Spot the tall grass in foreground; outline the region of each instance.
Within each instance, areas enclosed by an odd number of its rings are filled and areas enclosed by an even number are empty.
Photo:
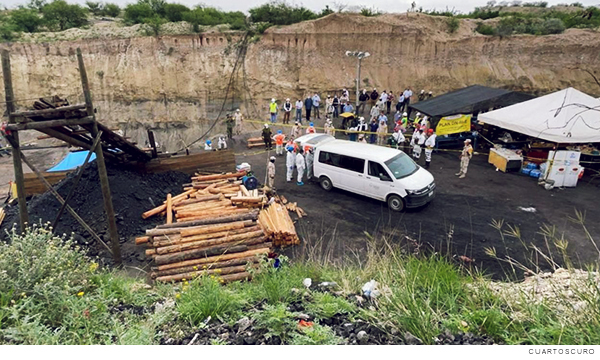
[[[148,286],[142,281],[129,278],[120,273],[101,269],[70,240],[56,237],[44,228],[34,227],[22,235],[12,234],[9,244],[0,244],[0,343],[35,344],[154,344],[166,336],[181,336],[215,321],[234,323],[244,317],[250,318],[258,329],[267,329],[269,338],[276,336],[288,344],[336,344],[344,342],[325,324],[331,317],[342,317],[348,321],[365,320],[388,332],[402,335],[409,333],[428,343],[434,343],[437,336],[445,332],[466,332],[493,337],[496,341],[513,344],[600,344],[600,286],[596,268],[587,273],[572,268],[555,272],[564,280],[568,278],[572,285],[565,291],[564,281],[553,283],[550,278],[534,277],[535,281],[513,284],[491,282],[482,274],[459,265],[450,258],[437,254],[423,256],[394,245],[384,236],[373,237],[365,235],[368,246],[363,256],[356,256],[355,262],[333,262],[326,252],[308,251],[305,259],[289,263],[283,256],[283,268],[275,269],[266,259],[252,282],[221,285],[216,278],[204,277],[173,285]],[[361,307],[349,300],[360,294],[362,285],[372,279],[377,281],[379,294],[373,302]],[[299,304],[316,321],[313,329],[299,329],[290,305]],[[314,284],[325,281],[338,283],[338,295],[303,288],[303,278],[311,278]],[[538,270],[532,263],[522,264],[496,255],[498,261],[508,264],[509,273]],[[557,266],[560,260],[522,240],[527,248],[540,259]],[[547,246],[567,249],[565,240],[548,232]]]

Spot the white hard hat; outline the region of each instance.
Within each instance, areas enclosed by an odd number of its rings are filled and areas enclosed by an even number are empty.
[[[416,115],[417,116],[421,115],[421,113],[419,112],[417,112]]]
[[[271,161],[275,161],[276,159],[276,157],[275,156],[271,156],[270,159]]]
[[[360,121],[364,121],[364,117],[360,117],[359,119]]]
[[[268,128],[269,126],[266,122],[264,125],[265,128]]]
[[[428,118],[428,117],[426,114],[423,119],[423,120],[427,120]]]
[[[467,139],[466,138],[465,143],[471,143],[471,139]]]
[[[401,115],[405,116],[408,116],[407,112],[405,112]]]
[[[240,111],[239,107],[236,111],[236,112],[240,112]]]
[[[272,98],[271,101],[274,102],[277,100],[274,98]]]
[[[424,93],[424,90],[421,90],[421,93]]]
[[[287,98],[286,101],[290,101],[290,98]]]

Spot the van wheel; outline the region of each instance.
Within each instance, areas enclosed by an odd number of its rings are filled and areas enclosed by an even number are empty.
[[[320,186],[326,191],[331,191],[333,187],[331,180],[327,177],[324,176],[320,178]]]
[[[397,195],[390,195],[387,200],[388,207],[392,210],[395,211],[399,211],[399,212],[404,210],[405,206],[403,199]]]

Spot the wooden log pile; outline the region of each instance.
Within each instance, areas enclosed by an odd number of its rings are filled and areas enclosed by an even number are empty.
[[[249,148],[260,147],[264,147],[265,145],[264,141],[262,137],[257,137],[259,138],[249,138],[247,141],[247,147]]]
[[[151,277],[159,282],[168,282],[188,280],[201,275],[215,275],[224,283],[233,281],[249,279],[251,275],[248,271],[249,267],[255,267],[259,260],[261,255],[269,253],[272,245],[257,220],[259,216],[259,209],[241,209],[240,213],[221,215],[214,215],[200,219],[161,225],[153,229],[146,230],[146,236],[140,237],[135,240],[136,244],[147,244],[146,255],[152,258],[154,263],[152,270]]]
[[[240,179],[247,173],[243,172],[207,175],[197,175],[191,178],[192,182],[184,185],[184,192],[175,196],[168,195],[163,204],[142,214],[144,219],[163,213],[167,219],[166,223],[191,221],[220,216],[244,213],[245,209],[262,208],[267,202],[266,196],[257,190],[248,191]]]
[[[258,221],[264,230],[267,238],[274,246],[280,247],[299,244],[300,241],[295,229],[294,223],[290,217],[288,211],[284,205],[274,201],[268,208],[261,210],[258,217]]]

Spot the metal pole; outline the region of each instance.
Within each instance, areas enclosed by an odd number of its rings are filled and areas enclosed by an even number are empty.
[[[95,149],[97,159],[97,163],[103,196],[105,210],[106,212],[109,231],[111,241],[112,253],[115,265],[120,266],[122,263],[121,252],[117,227],[106,168],[101,141]],[[82,85],[86,103],[87,115],[95,118],[91,94],[84,62],[83,61],[81,49],[77,47],[77,55]],[[92,136],[97,137],[99,133],[97,120],[93,122]]]
[[[361,60],[362,60],[359,56],[358,59],[357,70],[356,89],[356,105],[355,110],[356,108],[356,113],[358,116],[359,100],[359,90],[360,80],[361,64]]]
[[[25,227],[29,220],[28,216],[24,183],[24,177],[21,159],[21,155],[18,132],[14,131],[11,136],[13,140],[11,143],[13,155],[13,162],[14,172],[17,189],[19,211],[20,225],[21,232],[25,232]],[[5,90],[5,95],[7,111],[7,114],[9,118],[9,123],[15,123],[15,119],[11,115],[15,110],[11,71],[10,58],[8,50],[4,49],[1,53],[2,66]]]

